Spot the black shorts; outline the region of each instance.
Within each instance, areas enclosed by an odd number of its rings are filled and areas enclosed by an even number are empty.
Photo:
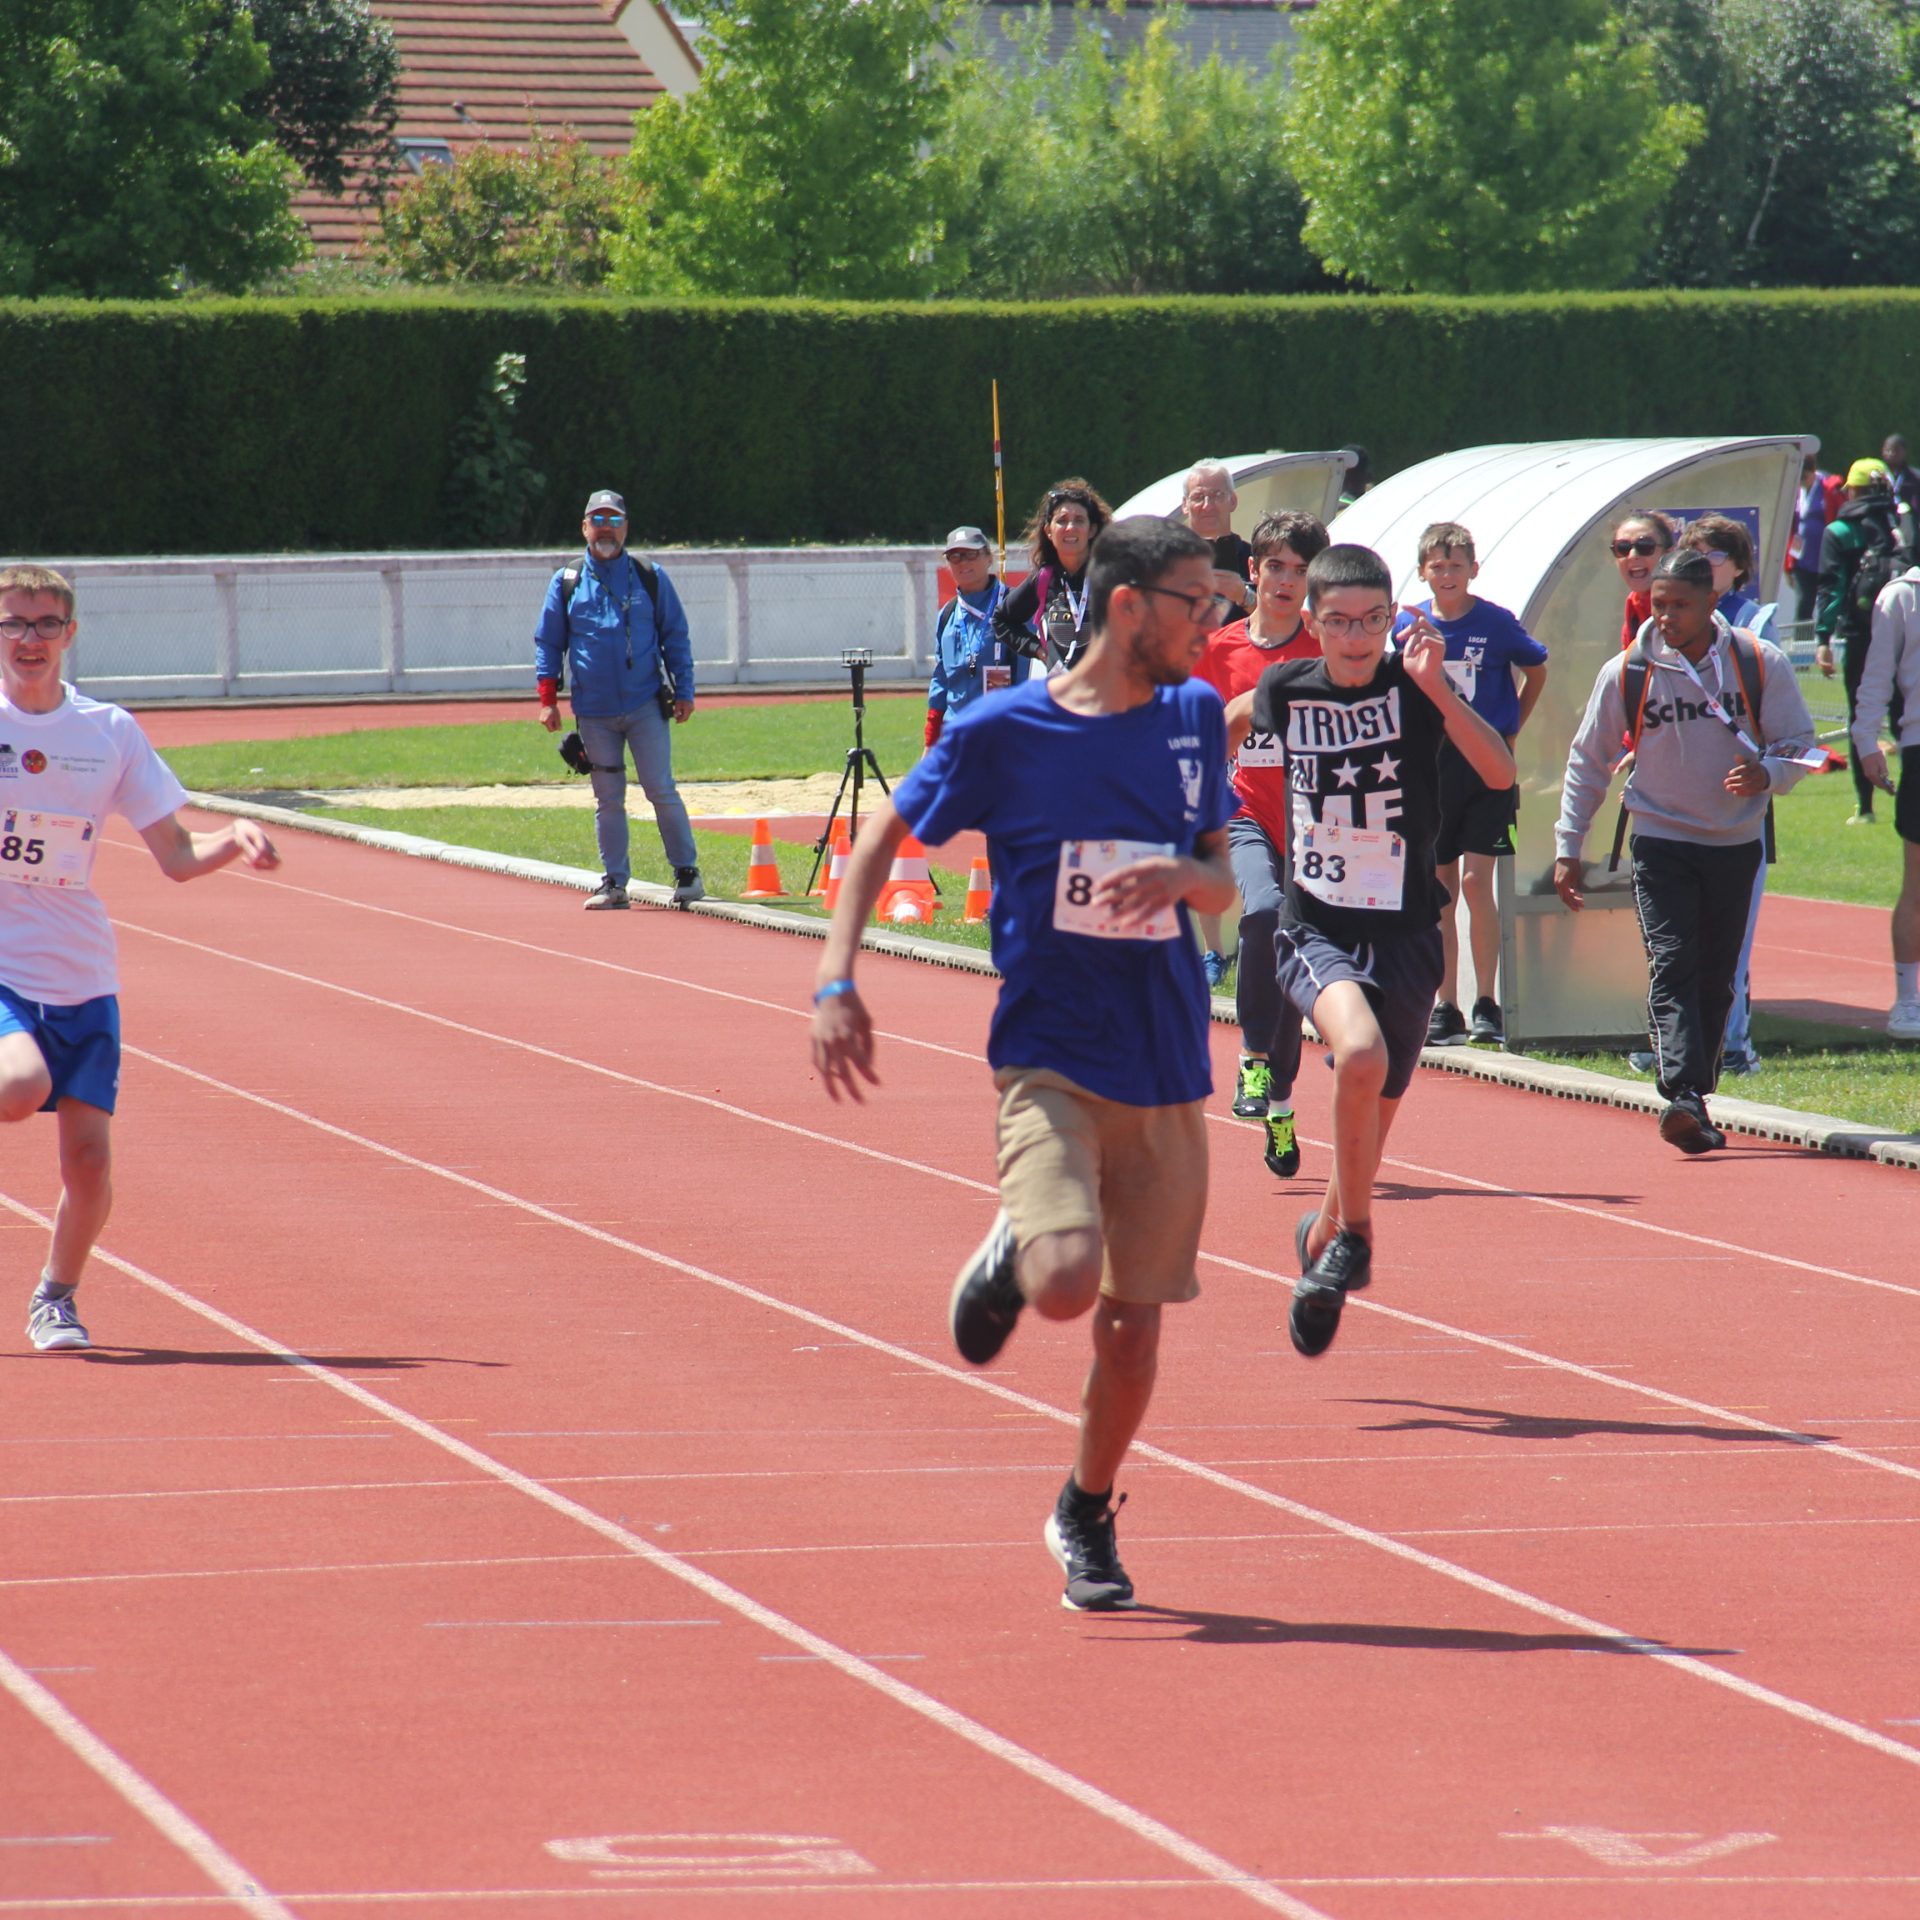
[[[1440,823],[1435,848],[1436,865],[1447,866],[1464,854],[1496,856],[1513,854],[1519,794],[1517,785],[1501,790],[1489,789],[1465,758],[1449,742],[1441,754],[1439,767]]]
[[[1920,746],[1900,749],[1900,773],[1897,785],[1894,818],[1897,833],[1903,841],[1920,845]]]
[[[1405,1093],[1426,1042],[1429,1020],[1444,970],[1442,937],[1438,925],[1413,933],[1394,934],[1350,948],[1312,927],[1282,924],[1274,936],[1280,989],[1304,1016],[1311,1017],[1316,1000],[1328,986],[1344,980],[1354,981],[1364,989],[1388,1049],[1388,1068],[1381,1094],[1393,1100]]]

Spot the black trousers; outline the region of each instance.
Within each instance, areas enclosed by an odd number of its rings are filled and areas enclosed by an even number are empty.
[[[1734,846],[1713,846],[1635,835],[1631,843],[1635,903],[1649,963],[1648,1015],[1659,1091],[1669,1099],[1684,1088],[1705,1095],[1717,1084],[1722,1043],[1757,868],[1764,854],[1761,840]]]
[[[1844,649],[1841,663],[1849,729],[1849,764],[1859,813],[1866,814],[1873,812],[1875,790],[1864,774],[1858,751],[1851,738],[1851,728],[1856,715],[1858,694],[1870,641],[1870,633],[1848,634],[1844,636]],[[1893,724],[1898,725],[1897,705]]]

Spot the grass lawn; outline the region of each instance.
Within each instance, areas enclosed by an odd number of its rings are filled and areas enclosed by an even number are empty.
[[[1769,892],[1891,909],[1898,895],[1902,868],[1900,845],[1892,824],[1892,799],[1879,796],[1874,826],[1848,827],[1844,824],[1855,808],[1851,779],[1844,771],[1809,776],[1775,805],[1778,860],[1768,875]],[[1604,821],[1611,836],[1611,800]]]
[[[269,741],[248,741],[174,748],[163,756],[190,789],[221,792],[408,787],[566,784],[577,779],[557,758],[557,739],[537,727],[530,704],[524,718],[466,725],[387,729]],[[851,700],[806,700],[777,705],[738,706],[719,699],[699,706],[692,721],[674,731],[675,778],[689,782],[801,777],[840,771],[853,740]],[[866,713],[866,738],[890,780],[904,773],[921,754],[926,703],[917,693],[871,697]]]

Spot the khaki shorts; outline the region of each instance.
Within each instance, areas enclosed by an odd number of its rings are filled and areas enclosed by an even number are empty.
[[[1090,1228],[1100,1233],[1105,1247],[1101,1293],[1135,1305],[1187,1302],[1200,1293],[1195,1266],[1207,1195],[1207,1147],[1202,1102],[1142,1107],[1105,1100],[1049,1069],[1004,1068],[994,1074],[1000,1101],[997,1123],[997,1159],[1000,1194],[1020,1246],[1048,1232]]]

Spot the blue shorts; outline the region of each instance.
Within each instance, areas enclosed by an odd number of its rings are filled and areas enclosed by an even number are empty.
[[[115,1111],[121,1052],[119,1008],[116,995],[101,996],[70,1006],[44,1004],[29,1000],[0,984],[0,1035],[22,1031],[35,1039],[52,1076],[52,1090],[41,1111],[53,1111],[61,1098],[73,1098],[111,1113]]]
[[[1394,1100],[1405,1094],[1426,1041],[1427,1025],[1443,975],[1444,957],[1439,927],[1392,935],[1350,948],[1312,927],[1283,924],[1275,934],[1280,990],[1309,1019],[1320,993],[1336,981],[1351,980],[1364,990],[1386,1045],[1389,1060],[1382,1096]]]

